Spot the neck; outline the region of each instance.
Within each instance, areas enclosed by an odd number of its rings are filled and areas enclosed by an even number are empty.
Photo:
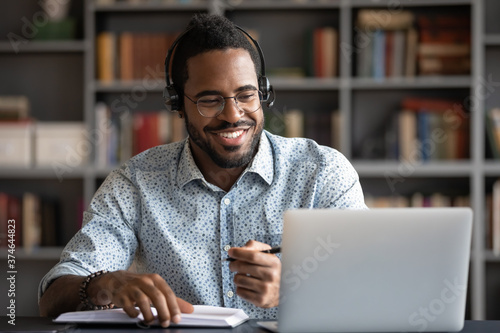
[[[227,192],[228,192],[236,181],[240,176],[244,170],[244,167],[238,168],[233,168],[229,169],[217,167],[213,168],[213,167],[203,171],[200,167],[200,170],[204,176],[207,181],[217,186]]]
[[[219,166],[203,151],[193,142],[190,142],[190,147],[194,161],[206,180],[210,183],[219,187],[227,192],[230,190],[233,185],[243,172],[246,166],[231,168],[223,168]]]

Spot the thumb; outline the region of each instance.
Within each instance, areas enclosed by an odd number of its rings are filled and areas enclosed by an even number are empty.
[[[260,251],[267,250],[271,248],[270,245],[253,240],[250,240],[246,242],[246,244],[241,248],[243,248],[256,251]]]
[[[192,313],[194,310],[194,308],[192,304],[178,297],[177,298],[177,302],[179,307],[181,311],[181,313]]]

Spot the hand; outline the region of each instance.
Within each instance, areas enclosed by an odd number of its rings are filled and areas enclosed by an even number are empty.
[[[170,322],[178,323],[181,318],[181,313],[189,313],[193,312],[193,306],[188,302],[176,297],[174,293],[163,278],[157,274],[138,274],[126,271],[117,271],[104,274],[88,285],[88,295],[94,295],[96,300],[95,304],[107,304],[112,303],[121,308],[131,317],[137,317],[140,313],[134,308],[137,306],[143,314],[145,323],[150,323],[155,319],[151,309],[152,304],[157,310],[159,323],[164,327],[169,326]]]
[[[269,245],[252,240],[250,240],[243,247],[237,248],[232,248],[228,251],[228,255],[235,260],[230,263],[229,267],[232,272],[237,272],[234,278],[234,282],[236,286],[236,294],[257,306],[267,308],[278,306],[279,302],[279,295],[281,268],[281,262],[277,256],[273,254],[262,253],[259,251],[270,249]]]

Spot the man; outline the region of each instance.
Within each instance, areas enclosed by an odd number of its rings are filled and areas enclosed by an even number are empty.
[[[366,209],[357,174],[347,160],[338,152],[306,139],[286,139],[263,131],[263,113],[258,81],[260,64],[257,52],[244,34],[225,18],[219,16],[197,15],[188,26],[189,30],[177,45],[172,63],[172,78],[182,105],[178,116],[184,117],[189,137],[185,141],[156,147],[136,156],[109,175],[94,197],[84,216],[84,226],[67,245],[58,264],[45,276],[40,285],[40,307],[42,315],[53,315],[87,306],[121,306],[131,316],[137,316],[135,305],[139,307],[147,321],[153,320],[150,304],[158,308],[158,317],[163,327],[180,320],[181,312],[192,312],[191,303],[241,308],[252,318],[275,318],[277,313],[281,265],[278,255],[259,252],[281,244],[282,214],[288,208],[336,208]],[[126,271],[135,259],[137,273]],[[223,261],[229,256],[235,261]]]

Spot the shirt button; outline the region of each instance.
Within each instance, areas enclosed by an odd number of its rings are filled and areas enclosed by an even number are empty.
[[[229,200],[231,199],[228,198],[224,199],[224,203],[225,205],[229,205],[231,201]]]
[[[223,247],[224,251],[228,252],[227,251],[232,247],[230,245],[226,245]]]
[[[233,291],[228,291],[226,295],[227,295],[227,297],[231,298],[231,297],[235,296],[234,295]]]

